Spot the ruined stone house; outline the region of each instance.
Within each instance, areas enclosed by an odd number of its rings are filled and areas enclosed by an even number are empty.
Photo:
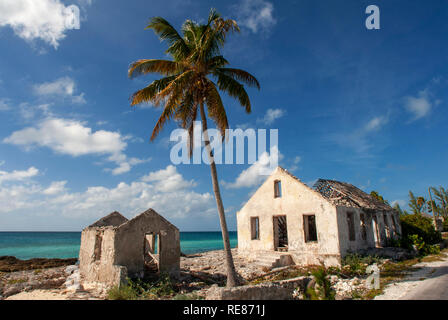
[[[81,244],[79,256],[81,281],[84,285],[100,283],[110,286],[120,284],[128,277],[137,277],[141,278],[147,275],[166,272],[173,276],[178,276],[180,268],[180,237],[179,230],[154,210],[150,209],[130,220],[117,212],[112,213],[84,229],[81,236]]]
[[[288,264],[307,265],[323,263],[328,266],[338,266],[343,256],[350,252],[358,252],[372,248],[387,246],[389,240],[397,237],[402,232],[398,213],[388,205],[377,200],[351,184],[328,180],[318,180],[313,189],[279,166],[237,214],[238,246],[238,253],[265,262],[267,266],[284,265]]]

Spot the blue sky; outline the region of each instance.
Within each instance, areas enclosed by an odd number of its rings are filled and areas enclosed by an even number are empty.
[[[230,37],[224,52],[231,65],[252,72],[261,82],[261,91],[249,89],[254,111],[249,115],[231,99],[224,98],[231,127],[279,129],[280,164],[308,184],[321,177],[349,182],[367,191],[376,190],[391,202],[406,203],[409,189],[426,196],[428,186],[445,185],[448,177],[446,140],[448,72],[448,8],[445,1],[414,1],[246,0],[223,1],[203,0],[128,1],[104,0],[0,0],[0,230],[79,230],[109,212],[117,210],[130,218],[151,206],[184,231],[220,230],[211,186],[210,171],[206,165],[171,165],[169,136],[176,124],[168,125],[155,143],[148,143],[149,136],[161,110],[149,106],[129,107],[129,95],[158,77],[127,79],[127,69],[130,63],[140,58],[164,58],[165,47],[152,32],[144,29],[150,17],[163,16],[179,29],[185,18],[203,22],[212,6],[226,17],[237,19],[242,33]],[[235,213],[263,181],[263,177],[251,174],[250,165],[219,165],[218,170],[230,230],[236,229]],[[80,29],[69,30],[61,23],[66,7],[73,4],[81,10]],[[381,30],[367,30],[365,8],[375,3],[381,11]],[[37,3],[33,10],[27,3]]]

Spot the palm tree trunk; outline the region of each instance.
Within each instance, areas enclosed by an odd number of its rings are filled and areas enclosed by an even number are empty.
[[[222,233],[223,240],[224,244],[224,249],[226,257],[227,277],[227,287],[234,287],[238,285],[238,281],[235,268],[231,250],[229,237],[224,208],[221,196],[220,191],[217,172],[213,154],[211,149],[209,137],[207,131],[207,122],[205,113],[204,108],[204,104],[205,103],[201,102],[200,109],[202,121],[202,129],[204,134],[205,146],[209,157],[212,180],[213,190],[215,195]]]

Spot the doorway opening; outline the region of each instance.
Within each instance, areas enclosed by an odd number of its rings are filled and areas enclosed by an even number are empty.
[[[378,227],[378,223],[376,215],[373,215],[372,221],[375,244],[376,247],[381,247],[380,238],[379,229]]]
[[[274,236],[274,250],[277,251],[288,251],[288,242],[287,221],[286,216],[275,216],[274,218],[273,216]]]
[[[161,248],[160,233],[146,233],[144,239],[143,253],[144,271],[145,275],[157,274],[160,270],[159,255]]]

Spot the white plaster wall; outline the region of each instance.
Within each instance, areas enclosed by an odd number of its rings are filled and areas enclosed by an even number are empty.
[[[373,212],[364,210],[360,208],[342,207],[337,206],[337,211],[338,221],[339,239],[340,247],[342,256],[343,256],[350,252],[356,252],[358,251],[376,247],[374,235],[375,230],[374,229],[372,220],[374,215],[377,217],[378,229],[380,235],[379,244],[381,246],[386,246],[387,242],[386,230],[384,218],[384,212],[388,217],[388,222],[390,233],[390,238],[397,238],[399,233],[401,233],[401,227],[398,214],[394,211],[377,211]],[[347,212],[352,212],[354,217],[355,233],[355,241],[350,241],[349,236],[349,232],[347,220]],[[363,213],[365,217],[367,230],[367,239],[364,241],[361,234],[361,227],[360,214]],[[392,216],[394,216],[398,230],[395,230],[392,220]]]
[[[238,249],[241,254],[249,254],[257,251],[274,250],[274,240],[273,217],[277,215],[287,215],[287,220],[289,251],[296,264],[319,264],[321,260],[327,264],[332,265],[339,265],[339,242],[337,231],[336,208],[317,192],[291,176],[281,168],[277,168],[275,172],[271,175],[246,204],[237,214],[238,236]],[[316,219],[318,243],[305,243],[302,216],[307,214],[314,214]],[[260,231],[260,240],[251,240],[250,217],[259,217]],[[282,197],[274,199],[274,184],[275,180],[280,180],[282,187]]]
[[[81,237],[81,244],[79,257],[80,265],[80,270],[81,280],[85,283],[94,283],[98,282],[110,285],[119,284],[123,271],[121,267],[113,265],[115,252],[114,248],[115,230],[113,227],[102,227],[100,228],[87,228],[83,230]],[[99,260],[95,260],[94,250],[97,233],[102,233],[101,256]]]

